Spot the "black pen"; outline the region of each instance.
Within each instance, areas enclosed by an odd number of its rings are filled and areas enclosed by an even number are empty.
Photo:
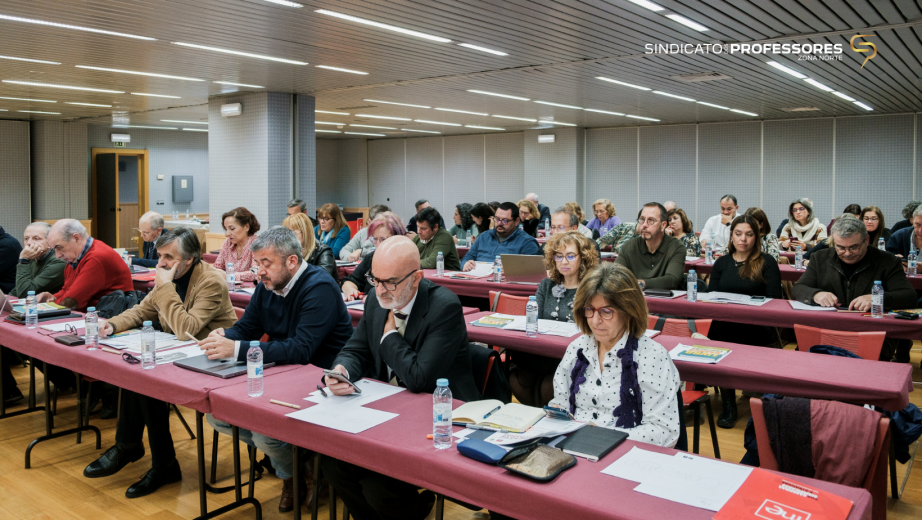
[[[322,386],[318,384],[316,387],[325,398],[329,398],[328,397]]]

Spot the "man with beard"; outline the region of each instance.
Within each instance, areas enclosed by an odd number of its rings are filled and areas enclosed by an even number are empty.
[[[637,226],[638,236],[628,241],[622,247],[616,262],[631,270],[638,280],[642,290],[649,288],[676,290],[683,281],[685,248],[681,241],[665,234],[667,223],[667,212],[661,204],[654,202],[644,204],[638,217]]]
[[[445,288],[423,278],[418,248],[408,237],[396,236],[387,240],[375,253],[368,279],[376,290],[366,298],[364,314],[354,333],[334,361],[334,369],[353,382],[365,377],[403,386],[413,393],[433,393],[440,378],[447,378],[453,397],[466,401],[480,400],[481,396],[473,379],[469,345],[462,308],[457,296]],[[429,515],[435,496],[429,491],[419,494],[416,486],[337,459],[324,456],[321,460],[323,474],[337,491],[355,518],[406,519],[421,519]],[[354,390],[351,385],[326,376],[325,383],[335,395],[350,395]]]
[[[539,253],[539,248],[536,240],[524,231],[519,229],[519,207],[513,202],[504,202],[496,209],[494,218],[495,228],[480,234],[469,251],[460,261],[464,271],[469,271],[475,268],[477,262],[493,262],[498,255],[505,254],[535,255]]]
[[[257,274],[262,283],[258,285],[244,314],[234,326],[228,329],[216,329],[199,344],[209,359],[234,359],[245,362],[247,351],[255,345],[263,351],[264,363],[313,365],[323,368],[330,368],[339,351],[352,334],[351,319],[346,309],[338,286],[325,270],[304,261],[300,242],[292,231],[281,226],[275,226],[258,237],[250,246],[258,270]],[[278,477],[284,480],[279,510],[285,512],[301,505],[293,503],[292,450],[290,444],[239,428],[240,439],[265,453],[270,459]],[[301,501],[309,500],[308,493],[314,487],[308,482],[312,477],[303,471],[304,479],[299,484]],[[206,420],[218,431],[231,435],[231,425],[208,415]],[[266,342],[258,341],[265,333],[270,337]]]

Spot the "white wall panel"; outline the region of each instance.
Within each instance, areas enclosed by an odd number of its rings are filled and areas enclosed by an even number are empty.
[[[484,165],[484,185],[475,202],[506,201],[518,201],[527,192],[523,191],[525,182],[525,132],[489,134],[483,135],[485,156]],[[540,198],[548,191],[543,188],[537,192]],[[472,192],[472,199],[465,202],[475,203]],[[541,203],[547,204],[542,198]]]
[[[395,211],[405,223],[413,213],[401,212],[401,208],[405,208],[406,170],[405,139],[368,140],[368,168],[370,195],[370,200],[375,204],[385,204]]]
[[[611,199],[618,215],[625,222],[633,220],[639,209],[637,188],[638,160],[638,128],[632,128],[587,130],[586,135],[586,167],[585,198],[580,203],[588,219],[592,220],[592,204],[596,199],[605,198]]]
[[[646,203],[673,200],[683,209],[698,227],[703,226],[704,221],[712,212],[702,198],[695,210],[696,136],[696,125],[675,125],[677,126],[641,127],[640,132],[639,160],[640,165],[639,208]],[[699,214],[703,206],[704,212]]]
[[[406,139],[406,194],[405,207],[400,210],[402,215],[409,217],[415,214],[415,201],[425,199],[440,212],[444,213],[443,192],[443,137],[422,137]]]
[[[8,233],[21,242],[24,229],[32,220],[30,177],[30,122],[16,121],[0,121],[0,178],[3,186],[0,207],[0,225]]]
[[[485,135],[472,135],[470,136],[454,136],[444,137],[444,208],[439,208],[449,229],[454,224],[452,219],[455,205],[466,202],[472,204],[490,201],[484,199],[485,165]],[[486,182],[490,184],[490,178],[486,178]],[[502,174],[498,174],[497,178],[502,178]]]
[[[702,124],[698,126],[698,173],[699,217],[694,223],[702,228],[708,217],[719,213],[719,199],[728,193],[735,196],[743,213],[748,207],[760,207],[761,177],[761,122],[745,122],[738,123]]]

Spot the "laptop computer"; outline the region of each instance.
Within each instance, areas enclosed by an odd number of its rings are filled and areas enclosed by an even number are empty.
[[[2,290],[0,290],[0,315],[7,311],[13,312],[13,308],[12,304]]]
[[[536,285],[540,283],[543,279],[547,278],[547,272],[544,263],[544,257],[537,255],[525,255],[503,254],[501,257],[504,275],[507,283],[531,284]]]
[[[247,366],[245,361],[239,361],[234,359],[212,360],[203,355],[186,359],[178,360],[173,363],[176,366],[190,370],[225,379],[247,374]],[[264,364],[264,368],[274,366],[274,362]]]

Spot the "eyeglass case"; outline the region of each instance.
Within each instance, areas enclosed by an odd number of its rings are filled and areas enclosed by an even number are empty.
[[[556,478],[560,473],[575,466],[577,462],[575,457],[559,449],[542,444],[531,444],[512,449],[499,461],[498,466],[517,474],[542,482],[548,482]]]
[[[457,444],[457,448],[460,453],[470,458],[487,464],[496,465],[508,453],[504,449],[494,444],[486,442],[480,439],[466,439]]]
[[[79,336],[73,334],[64,335],[55,337],[54,340],[67,346],[76,346],[85,344],[85,340]]]

